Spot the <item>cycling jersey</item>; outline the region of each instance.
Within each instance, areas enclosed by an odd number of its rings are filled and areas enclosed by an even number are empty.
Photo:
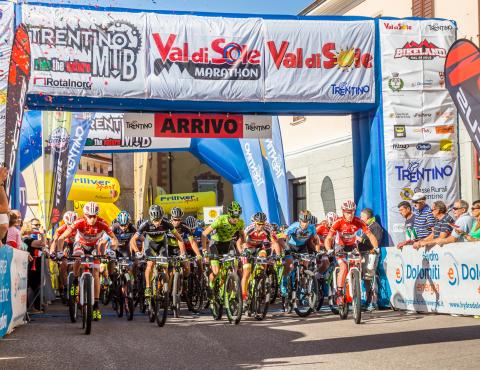
[[[316,225],[316,232],[319,238],[321,246],[322,245],[324,245],[324,242],[330,230],[330,228],[328,225],[327,221],[322,221],[322,222]]]
[[[230,218],[228,214],[224,215],[220,215],[210,226],[216,232],[212,236],[211,240],[218,242],[229,242],[233,239],[235,234],[244,229],[245,225],[243,219],[238,219],[237,224],[231,224],[228,219]]]
[[[186,224],[182,222],[179,226],[174,229],[179,233],[181,237],[184,242],[189,241],[193,239],[193,237],[192,233],[190,229]],[[169,239],[169,245],[178,246],[178,241],[174,235],[169,233],[168,235]]]
[[[131,224],[129,224],[127,228],[123,231],[122,229],[118,223],[116,223],[113,227],[113,232],[117,238],[118,240],[118,249],[129,254],[130,248],[129,244],[131,239],[136,232],[136,228]]]
[[[61,226],[55,231],[54,238],[56,238],[57,239],[67,231],[69,225],[65,224]],[[74,244],[75,240],[75,235],[74,233],[69,236],[69,237],[65,239],[65,242],[70,246]]]
[[[111,234],[111,230],[107,223],[101,218],[98,216],[94,225],[89,225],[86,219],[83,217],[76,220],[72,225],[68,226],[69,231],[71,229],[74,236],[76,232],[78,236],[78,243],[82,245],[90,248],[95,246],[104,233]]]
[[[311,237],[316,235],[316,230],[314,225],[310,224],[304,229],[302,229],[299,222],[294,222],[285,232],[288,239],[288,244],[296,247],[301,246],[305,246],[307,242]]]
[[[270,224],[265,224],[262,230],[258,231],[254,222],[245,229],[244,234],[245,232],[246,241],[249,245],[257,248],[262,246],[265,241],[270,243],[277,239],[271,228]]]
[[[174,230],[173,225],[168,221],[163,219],[158,227],[153,224],[150,220],[148,220],[141,224],[137,231],[137,235],[141,237],[144,233],[147,238],[155,243],[158,243],[163,241],[166,234],[170,231]]]
[[[371,232],[367,225],[358,217],[354,217],[350,223],[344,218],[342,217],[335,222],[332,226],[329,232],[328,236],[333,238],[336,235],[338,235],[338,244],[341,246],[353,247],[356,243],[356,232],[361,229],[368,236]]]

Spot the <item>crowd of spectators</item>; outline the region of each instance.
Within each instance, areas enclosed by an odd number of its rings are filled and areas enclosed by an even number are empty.
[[[416,249],[457,242],[474,241],[480,241],[480,199],[474,202],[471,209],[472,215],[469,214],[469,205],[467,201],[461,199],[454,201],[453,212],[453,218],[448,212],[446,204],[442,201],[436,201],[432,203],[431,207],[427,204],[425,194],[421,193],[415,193],[412,198],[411,204],[407,201],[403,201],[397,205],[400,213],[405,220],[405,241],[398,244],[397,248],[402,248],[409,245]]]

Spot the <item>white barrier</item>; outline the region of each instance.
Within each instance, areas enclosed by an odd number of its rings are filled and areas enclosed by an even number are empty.
[[[28,262],[28,253],[6,246],[0,247],[0,338],[4,335],[9,333],[16,327],[23,324],[27,306],[27,284]]]
[[[384,261],[384,267],[391,291],[390,302],[394,308],[425,312],[432,312],[471,315],[480,315],[480,242],[472,243],[455,243],[431,248],[415,250],[410,245],[401,250],[394,248],[386,248],[387,255]]]

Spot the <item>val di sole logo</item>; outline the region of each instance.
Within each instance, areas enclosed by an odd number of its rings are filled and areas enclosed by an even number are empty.
[[[414,194],[414,192],[411,188],[405,187],[406,188],[402,188],[400,192],[400,196],[403,200],[408,201],[410,201]]]
[[[388,85],[391,91],[394,92],[398,92],[402,90],[404,86],[404,81],[399,77],[399,73],[394,72],[393,74],[392,72],[392,79],[391,77],[388,81]]]
[[[406,130],[405,125],[394,125],[394,137],[397,138],[405,138],[406,136]]]

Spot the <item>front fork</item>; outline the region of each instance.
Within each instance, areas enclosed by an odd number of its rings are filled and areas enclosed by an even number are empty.
[[[81,305],[85,304],[87,300],[86,299],[84,292],[84,286],[85,276],[90,275],[91,279],[91,288],[90,292],[91,296],[91,302],[94,302],[94,279],[92,274],[88,271],[84,272],[83,272],[79,280],[80,303]]]

